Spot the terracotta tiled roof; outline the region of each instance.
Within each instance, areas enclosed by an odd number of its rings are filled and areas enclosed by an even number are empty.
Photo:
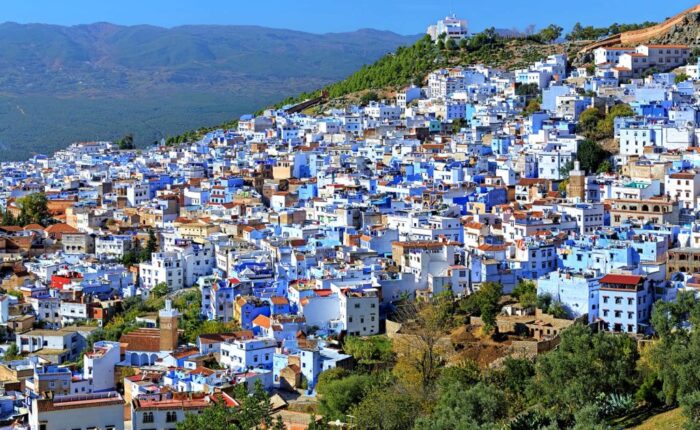
[[[288,299],[284,297],[278,296],[272,296],[271,299],[272,304],[279,305],[284,305],[289,303]]]
[[[268,329],[270,328],[271,324],[270,318],[264,315],[258,315],[253,321],[253,325],[254,325]]]
[[[79,230],[67,224],[61,223],[57,223],[59,224],[55,224],[48,226],[45,230],[45,232],[50,233],[71,233],[78,232]]]
[[[637,285],[643,280],[643,276],[633,275],[608,274],[600,279],[600,283],[616,284],[629,285]]]

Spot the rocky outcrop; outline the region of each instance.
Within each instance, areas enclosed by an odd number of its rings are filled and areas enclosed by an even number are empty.
[[[700,13],[696,12],[686,15],[683,20],[683,21],[673,26],[663,35],[649,39],[649,43],[660,44],[681,44],[688,45],[692,47],[700,47]]]

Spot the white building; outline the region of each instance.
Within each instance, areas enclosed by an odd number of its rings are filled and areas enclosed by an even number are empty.
[[[615,47],[601,47],[593,50],[594,56],[594,60],[596,65],[605,64],[607,63],[618,64],[620,57],[624,54],[630,54],[635,52],[635,48]]]
[[[620,155],[643,155],[645,146],[646,147],[654,146],[655,140],[655,134],[653,130],[649,128],[633,127],[628,128],[620,128],[619,132],[620,136]]]
[[[561,212],[570,215],[578,224],[580,234],[591,234],[604,226],[604,205],[601,203],[580,203],[573,205],[567,205],[560,207]]]
[[[697,198],[700,193],[700,174],[692,170],[685,171],[667,174],[665,180],[665,193],[678,202],[681,209],[694,209]]]
[[[165,429],[174,429],[178,422],[185,420],[185,414],[196,414],[211,406],[211,400],[206,396],[202,394],[193,395],[190,393],[165,393],[161,394],[155,394],[141,395],[131,401],[131,430]],[[225,393],[220,393],[229,404],[235,404],[235,401]]]
[[[124,430],[124,401],[121,395],[113,390],[108,392],[70,395],[57,395],[52,399],[33,399],[29,415],[29,425],[31,430],[56,430],[77,429]]]
[[[364,113],[369,117],[373,119],[381,121],[396,120],[400,119],[402,110],[400,106],[391,105],[387,105],[383,103],[375,102],[370,102],[368,106],[364,108]]]
[[[272,369],[273,358],[277,345],[277,340],[270,338],[255,338],[257,339],[239,340],[228,340],[221,345],[221,364],[226,367],[233,370],[244,370],[256,368]]]
[[[568,172],[564,170],[573,163],[574,154],[570,152],[566,151],[552,150],[554,151],[543,151],[536,154],[538,170],[538,178],[554,180],[562,180]]]
[[[152,254],[151,262],[140,263],[139,268],[139,275],[141,282],[141,286],[150,289],[160,283],[166,283],[170,290],[178,290],[184,287],[184,269],[181,256],[178,252],[161,252]]]
[[[461,92],[465,91],[465,80],[461,73],[460,69],[449,70],[447,69],[440,69],[429,74],[428,79],[428,97],[435,99],[445,99],[457,92]]]
[[[133,248],[133,242],[130,236],[117,235],[111,236],[98,236],[95,241],[95,253],[98,258],[109,258],[120,259],[129,251]]]
[[[128,203],[132,207],[137,207],[142,205],[146,203],[150,200],[149,189],[148,184],[142,183],[132,183],[126,186],[126,195]]]
[[[427,33],[433,41],[437,41],[441,35],[445,35],[445,39],[452,39],[457,41],[467,37],[468,35],[468,26],[466,20],[458,19],[454,14],[446,17],[444,19],[440,20],[435,24],[428,27]]]
[[[344,329],[348,335],[357,336],[365,336],[374,335],[379,333],[379,300],[375,289],[354,290],[349,289],[340,291],[339,297],[340,301],[339,306],[340,316]]]
[[[115,366],[120,360],[120,346],[119,342],[99,341],[94,343],[92,350],[84,353],[83,370],[83,377],[92,381],[92,388],[93,392],[109,391],[115,389]]]
[[[648,69],[655,68],[661,71],[671,70],[675,68],[686,64],[690,53],[690,48],[685,45],[640,45],[631,53],[625,53],[619,56],[618,67],[622,73],[620,77],[639,77]]]

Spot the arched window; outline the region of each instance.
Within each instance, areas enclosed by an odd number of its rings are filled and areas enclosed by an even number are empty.
[[[154,419],[153,412],[145,412],[143,416],[143,423],[153,423],[154,421]]]
[[[170,423],[178,421],[177,420],[177,413],[174,411],[170,411],[166,413],[166,422]]]

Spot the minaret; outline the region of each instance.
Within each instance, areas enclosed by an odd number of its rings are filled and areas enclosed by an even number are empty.
[[[574,169],[570,171],[569,182],[567,188],[567,197],[571,199],[577,199],[581,202],[586,202],[586,192],[585,188],[586,182],[586,172],[580,169],[580,165],[579,161],[574,161]]]
[[[173,351],[177,348],[178,342],[178,323],[179,313],[176,309],[172,308],[172,303],[170,299],[165,299],[165,308],[159,311],[160,329],[160,351]]]

